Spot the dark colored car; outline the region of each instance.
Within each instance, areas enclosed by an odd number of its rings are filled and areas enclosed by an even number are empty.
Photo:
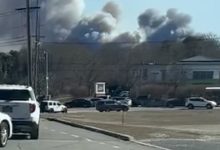
[[[107,111],[105,112],[114,111],[128,111],[129,109],[128,105],[123,104],[116,102],[118,101],[110,100],[100,100],[102,101],[98,101],[96,104],[96,110],[101,111],[99,112]]]
[[[185,99],[171,98],[173,99],[168,99],[168,101],[166,103],[166,107],[172,108],[178,106],[185,106]]]
[[[76,107],[80,107],[85,108],[92,107],[92,102],[90,100],[82,99],[75,99],[69,102],[65,102],[67,103],[63,104],[69,108]]]
[[[104,99],[98,98],[91,98],[90,101],[92,102],[92,106],[95,107],[97,102],[102,100]]]

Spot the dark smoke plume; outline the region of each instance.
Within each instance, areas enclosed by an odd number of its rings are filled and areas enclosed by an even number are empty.
[[[110,38],[109,37],[113,30],[116,28],[118,20],[120,13],[119,7],[114,3],[112,2],[108,2],[104,7],[101,12],[92,17],[83,18],[77,25],[77,26],[73,28],[70,34],[67,39],[67,41],[87,42],[90,43],[99,42],[101,43],[107,41],[105,40]]]
[[[141,37],[138,32],[130,33],[131,32],[126,32],[124,33],[123,33],[119,35],[112,40],[112,42],[127,44],[136,44],[140,42],[141,38]]]
[[[160,26],[166,19],[166,17],[164,16],[160,16],[158,12],[156,11],[158,10],[153,9],[149,9],[147,10],[142,14],[138,17],[138,22],[140,27],[143,28],[147,27],[152,28],[156,28]]]
[[[104,10],[102,11],[110,14],[115,18],[118,20],[119,20],[120,15],[121,11],[118,5],[112,1],[109,2],[104,6],[102,10]]]
[[[77,24],[81,19],[82,15],[85,5],[83,0],[43,0],[42,6],[43,8],[43,14],[45,14],[44,23],[45,21],[45,32],[47,35],[47,39],[55,41],[61,41],[65,40],[70,33],[73,27],[75,27]]]
[[[170,9],[168,10],[166,15],[159,15],[156,10],[149,9],[139,16],[138,20],[140,28],[144,30],[146,35],[146,40],[151,41],[166,41],[172,40],[170,41],[181,39],[187,35],[188,33],[189,27],[187,26],[189,25],[191,21],[191,17],[190,16],[186,14],[180,13],[175,9]]]

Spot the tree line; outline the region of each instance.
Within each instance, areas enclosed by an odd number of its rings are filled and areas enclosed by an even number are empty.
[[[98,81],[105,81],[110,90],[118,88],[118,87],[126,89],[134,89],[139,84],[132,71],[136,68],[136,70],[143,64],[151,63],[166,64],[174,63],[182,59],[192,57],[198,55],[220,58],[220,53],[219,40],[216,36],[209,34],[210,35],[190,36],[181,41],[148,42],[138,44],[120,43],[95,44],[77,43],[46,43],[42,45],[41,55],[39,56],[38,67],[38,85],[36,90],[39,95],[43,95],[45,90],[44,88],[45,84],[45,63],[43,51],[47,49],[49,53],[49,81],[50,93],[54,96],[70,94],[76,97],[93,95],[94,89],[94,83]],[[7,53],[0,52],[0,84],[27,84],[27,57],[26,48],[19,51],[11,51]]]

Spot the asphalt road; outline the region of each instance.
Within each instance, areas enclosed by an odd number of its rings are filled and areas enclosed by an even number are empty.
[[[147,143],[155,144],[162,147],[165,147],[172,150],[219,150],[220,148],[220,139],[160,139],[162,140],[157,140],[147,141]]]
[[[131,142],[122,141],[118,139],[114,138],[101,134],[69,126],[54,122],[51,122],[43,119],[41,120],[40,129],[40,136],[39,140],[31,140],[26,136],[15,136],[13,139],[9,140],[7,145],[4,149],[3,147],[2,150],[74,150],[72,149],[79,150],[104,150],[102,149],[109,150],[158,150],[159,148],[150,147],[148,146],[144,146]]]
[[[188,110],[187,108],[183,107],[170,108],[162,107],[130,107],[129,111],[160,111],[175,110]],[[70,108],[68,109],[68,113],[72,113],[85,112],[97,112],[97,110],[93,107],[89,108]],[[217,109],[219,108],[214,108]]]

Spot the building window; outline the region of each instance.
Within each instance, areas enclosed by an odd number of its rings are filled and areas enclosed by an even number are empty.
[[[198,80],[202,80],[213,79],[213,76],[214,72],[212,71],[194,71],[193,74],[193,79]]]

